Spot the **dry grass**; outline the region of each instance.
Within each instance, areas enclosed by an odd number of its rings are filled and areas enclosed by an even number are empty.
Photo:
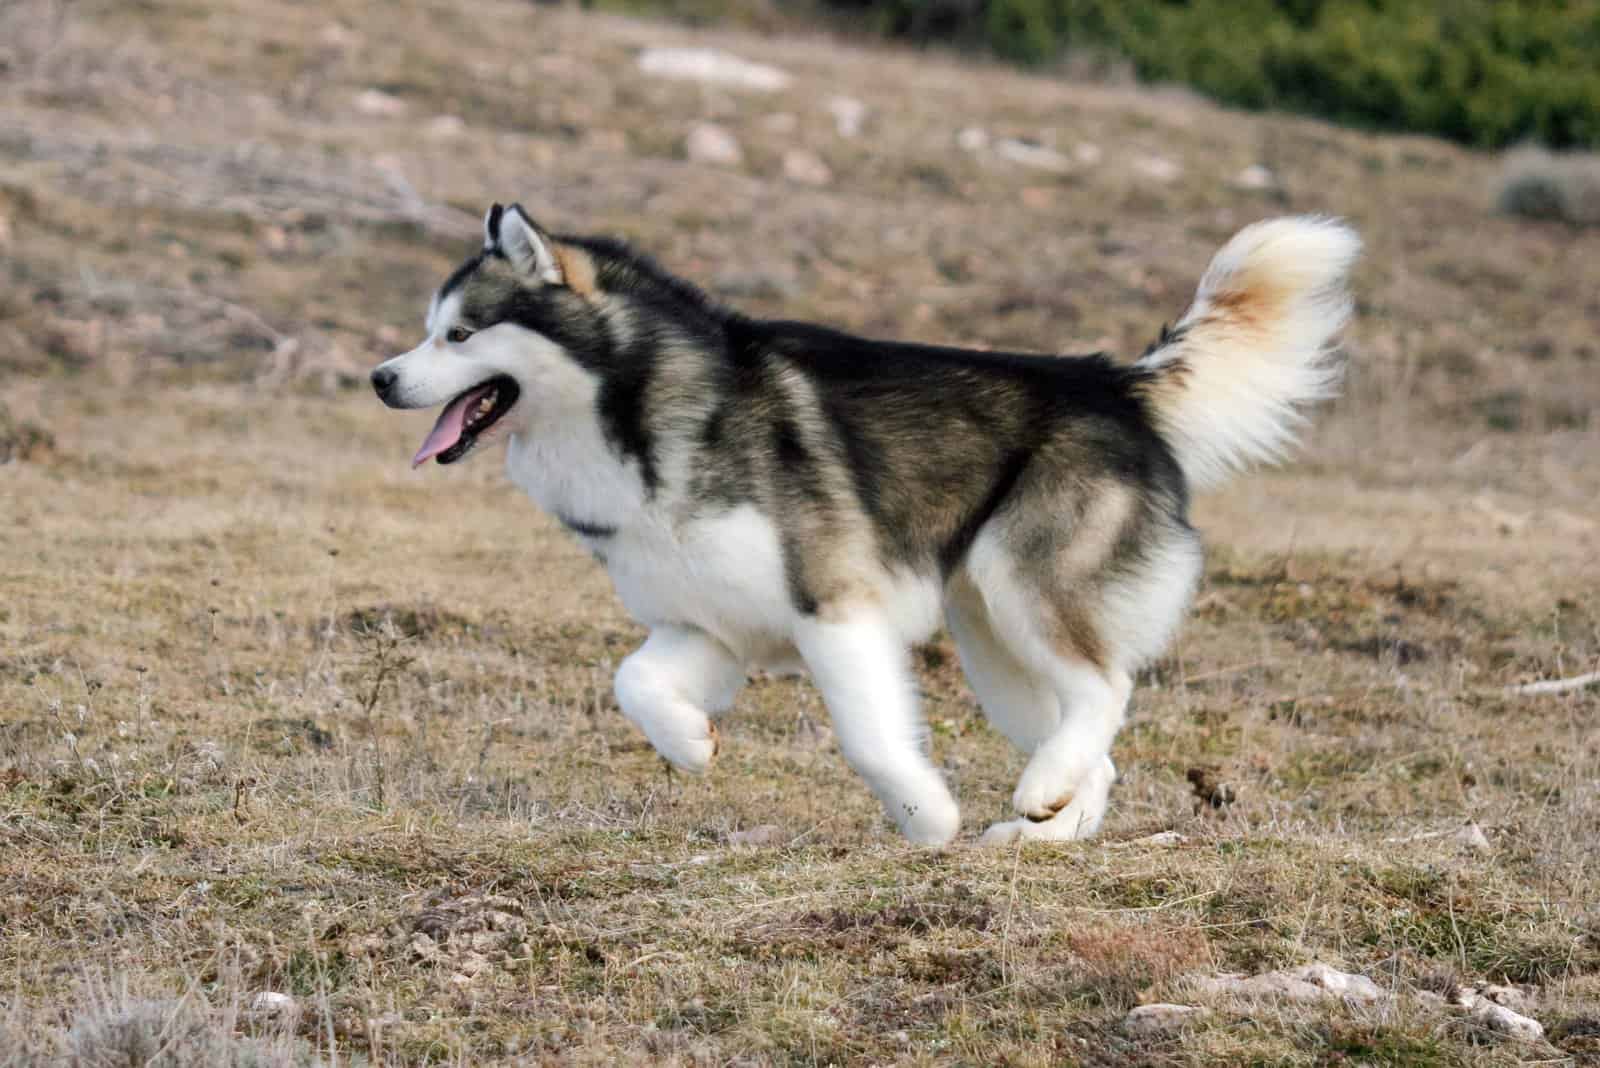
[[[762,97],[643,79],[632,65],[641,44],[691,40],[687,30],[508,2],[460,10],[420,3],[25,3],[0,10],[0,272],[0,437],[0,961],[4,1056],[30,1063],[159,1038],[197,1063],[373,1062],[1486,1064],[1595,1059],[1600,1028],[1600,694],[1508,698],[1504,685],[1594,670],[1600,657],[1599,385],[1600,261],[1592,234],[1486,214],[1480,198],[1495,162],[1431,141],[1361,136],[1307,121],[1230,115],[1185,98],[1065,83],[830,41],[709,35],[709,41],[794,72],[794,89]],[[1044,349],[1137,351],[1180,307],[1211,249],[1239,224],[1286,209],[1348,214],[1369,240],[1347,397],[1322,417],[1302,463],[1205,499],[1197,517],[1214,545],[1206,591],[1180,645],[1145,678],[1116,754],[1124,775],[1100,841],[993,855],[966,843],[1004,810],[1020,760],[985,727],[944,643],[922,655],[927,711],[968,822],[964,842],[938,853],[906,849],[838,755],[814,692],[793,680],[757,680],[726,724],[721,762],[705,780],[671,776],[614,709],[609,673],[639,639],[593,563],[508,486],[493,460],[412,475],[404,463],[427,418],[389,414],[359,384],[360,371],[413,337],[428,290],[470,243],[482,203],[516,197],[553,225],[621,231],[757,312],[818,318],[877,334]],[[1140,1000],[1186,1000],[1185,976],[1314,960],[1361,969],[1401,995],[1380,1006],[1224,1006],[1182,1038],[1135,1041],[1117,1023]],[[1552,1043],[1512,1048],[1423,1001],[1451,976],[1526,984]],[[966,125],[1104,155],[1070,175],[1032,171],[953,147]],[[680,159],[682,133],[710,117],[744,141],[745,170],[703,169]],[[785,183],[780,157],[797,142],[822,155],[837,177],[822,190]],[[821,101],[840,91],[871,107],[864,139],[840,139]],[[303,1009],[290,1034],[245,1012],[266,989],[295,995]],[[1274,198],[1231,189],[1229,176],[1260,161],[1282,179]],[[1187,773],[1203,765],[1235,800],[1197,812]],[[375,87],[406,102],[403,119],[360,115],[353,99]],[[1488,833],[1488,851],[1436,836],[1471,819]],[[1184,168],[1167,184],[1138,169],[1153,154]],[[771,824],[770,845],[738,846],[734,832]],[[1187,836],[1169,847],[1137,841],[1164,828]]]

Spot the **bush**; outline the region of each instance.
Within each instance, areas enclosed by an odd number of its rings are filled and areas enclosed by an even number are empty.
[[[1553,154],[1539,149],[1527,148],[1509,153],[1498,186],[1497,205],[1502,212],[1526,217],[1557,220],[1576,225],[1600,225],[1600,155],[1587,153]]]
[[[1128,56],[1143,79],[1186,83],[1232,106],[1299,110],[1362,126],[1430,133],[1489,148],[1531,139],[1557,147],[1600,146],[1600,5],[1574,0],[1442,0],[1426,3],[1407,0],[822,0],[825,5],[882,33],[915,40],[983,45],[1002,56],[1030,64],[1051,63],[1070,50],[1111,48]]]

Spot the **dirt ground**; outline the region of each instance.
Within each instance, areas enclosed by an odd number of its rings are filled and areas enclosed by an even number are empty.
[[[15,0],[0,9],[0,904],[0,1062],[34,1063],[1357,1064],[1600,1063],[1600,689],[1539,696],[1506,688],[1600,669],[1600,234],[1494,216],[1495,160],[1430,140],[1369,136],[1302,119],[1231,114],[1181,93],[1094,85],[814,37],[692,30],[527,3]],[[987,728],[943,639],[918,652],[935,749],[964,805],[963,837],[943,851],[909,849],[841,760],[815,692],[798,680],[756,679],[724,724],[722,756],[706,778],[671,775],[614,707],[609,674],[641,638],[592,560],[507,483],[497,456],[411,473],[406,461],[433,416],[387,412],[364,386],[365,369],[415,341],[429,291],[477,241],[477,220],[489,200],[519,200],[551,228],[623,234],[751,313],[822,320],[878,336],[1132,356],[1181,310],[1211,251],[1241,224],[1288,210],[1348,216],[1367,239],[1345,397],[1319,414],[1300,461],[1203,498],[1196,515],[1211,544],[1207,578],[1189,627],[1137,687],[1105,832],[1088,844],[981,851],[975,834],[1005,813],[1021,759]],[[1198,990],[1194,978],[1316,962],[1372,976],[1381,1000],[1240,1000]],[[787,89],[747,92],[642,74],[640,49],[709,45],[789,72]],[[1516,1043],[1430,997],[1479,981],[1514,984],[1546,1037]],[[1207,1007],[1181,1031],[1141,1037],[1122,1018],[1153,1000]],[[742,146],[738,165],[688,160],[684,140],[699,121],[717,122]],[[865,105],[861,132],[844,137],[829,107],[836,95]],[[1271,171],[1266,189],[1235,182],[1251,164]],[[1059,151],[1040,167],[1008,141]]]

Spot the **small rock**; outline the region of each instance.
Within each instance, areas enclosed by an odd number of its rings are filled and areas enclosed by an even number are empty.
[[[996,143],[995,150],[999,156],[1011,162],[1025,166],[1060,173],[1065,173],[1074,167],[1070,158],[1051,148],[1031,142],[1012,139],[1005,139]]]
[[[986,149],[989,143],[989,137],[986,131],[978,127],[966,127],[959,132],[956,139],[958,147],[967,152],[976,153]]]
[[[1167,830],[1123,843],[1128,846],[1167,846],[1181,844],[1187,840],[1186,836],[1174,830]]]
[[[1521,990],[1513,986],[1497,984],[1489,984],[1477,988],[1476,994],[1499,1005],[1518,1010],[1526,1009],[1528,1002],[1527,995]]]
[[[1457,994],[1457,1004],[1468,1009],[1471,1018],[1489,1029],[1505,1035],[1517,1041],[1536,1042],[1544,1039],[1544,1028],[1538,1021],[1492,1000],[1478,991],[1467,988]]]
[[[782,162],[783,172],[786,178],[799,184],[817,187],[826,186],[833,181],[833,173],[826,163],[814,153],[801,149],[791,149],[784,154]]]
[[[1174,181],[1182,175],[1182,168],[1175,162],[1160,156],[1142,156],[1134,160],[1133,167],[1140,175],[1165,184]]]
[[[1203,1016],[1205,1011],[1202,1007],[1165,1003],[1153,1003],[1136,1007],[1124,1018],[1122,1026],[1125,1032],[1134,1037],[1151,1037],[1165,1035],[1180,1030]]]
[[[354,104],[356,111],[361,114],[373,117],[391,118],[403,116],[408,110],[408,103],[399,97],[377,89],[367,89],[357,95]]]
[[[1082,142],[1075,147],[1073,155],[1075,160],[1083,166],[1093,166],[1102,161],[1103,153],[1099,146],[1088,142]]]
[[[728,837],[729,844],[736,847],[746,847],[750,848],[770,846],[780,844],[785,838],[784,832],[776,825],[766,824],[743,830],[730,833]]]
[[[1332,997],[1361,1001],[1377,1000],[1382,997],[1382,990],[1369,977],[1343,972],[1320,963],[1313,963],[1297,969],[1264,973],[1248,977],[1238,973],[1227,973],[1210,977],[1198,977],[1193,981],[1195,988],[1207,993],[1234,996],[1279,998],[1296,1001],[1309,1001]]]
[[[867,109],[864,103],[856,98],[845,96],[832,96],[826,103],[826,109],[834,120],[837,133],[844,138],[850,139],[859,136],[863,127]]]
[[[1368,1001],[1381,999],[1384,991],[1370,978],[1360,974],[1344,972],[1318,962],[1306,965],[1290,973],[1294,977],[1311,983],[1332,994],[1352,1000]]]
[[[1265,191],[1277,188],[1278,183],[1275,174],[1267,168],[1259,164],[1254,164],[1241,170],[1232,180],[1233,186],[1238,189],[1252,191]]]
[[[268,1021],[291,1024],[298,1019],[301,1011],[299,1004],[294,997],[280,992],[264,991],[255,996],[248,1005],[246,1015],[254,1021]]]
[[[771,132],[779,134],[792,134],[798,129],[799,123],[797,116],[790,112],[775,112],[765,116],[761,121],[763,128]]]
[[[677,80],[687,80],[761,92],[771,92],[785,89],[791,82],[790,74],[778,68],[745,60],[728,53],[713,49],[671,48],[646,48],[638,57],[638,67],[644,73]]]
[[[692,127],[686,139],[685,148],[687,158],[694,162],[720,166],[740,166],[744,160],[742,149],[736,138],[724,128],[715,124],[703,122]]]
[[[227,761],[224,752],[217,742],[210,740],[203,740],[195,745],[195,757],[206,770],[214,772],[220,770]]]
[[[459,116],[451,114],[437,115],[427,123],[424,129],[425,136],[434,140],[446,140],[458,137],[465,131],[466,125],[464,120]]]

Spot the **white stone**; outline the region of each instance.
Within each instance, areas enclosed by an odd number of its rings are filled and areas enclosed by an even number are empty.
[[[688,159],[695,162],[721,166],[737,166],[743,163],[743,151],[737,139],[726,129],[713,123],[701,122],[692,127],[686,139],[685,149]]]
[[[986,131],[978,127],[968,127],[961,130],[957,135],[957,145],[964,151],[975,153],[983,150],[989,145],[989,137]]]
[[[1073,156],[1078,163],[1085,166],[1094,166],[1103,160],[1103,152],[1098,145],[1088,142],[1081,142],[1074,149]]]
[[[1544,1038],[1544,1027],[1536,1020],[1496,1002],[1479,992],[1468,988],[1457,995],[1457,1003],[1468,1009],[1471,1018],[1489,1029],[1505,1035],[1517,1041],[1536,1042]]]
[[[814,153],[801,149],[792,149],[784,153],[782,164],[784,177],[799,184],[821,187],[830,184],[833,179],[832,171],[824,161]]]
[[[1153,1003],[1136,1007],[1126,1015],[1122,1025],[1125,1032],[1134,1037],[1150,1037],[1168,1034],[1181,1029],[1204,1015],[1205,1010],[1200,1007],[1166,1003]]]
[[[461,135],[465,130],[466,125],[463,119],[459,116],[451,114],[443,114],[435,117],[428,122],[424,129],[425,136],[437,140],[452,139]]]
[[[1065,155],[1047,146],[1011,139],[997,141],[995,148],[997,155],[1011,162],[1024,166],[1061,173],[1071,170],[1073,166],[1072,160]]]
[[[1166,183],[1174,181],[1182,175],[1182,168],[1175,162],[1160,156],[1141,156],[1133,162],[1134,169],[1140,174],[1155,181]]]
[[[1320,962],[1298,968],[1245,976],[1239,973],[1226,973],[1210,977],[1198,977],[1191,981],[1194,988],[1206,993],[1228,996],[1278,998],[1295,1001],[1310,1001],[1333,997],[1359,1001],[1377,1000],[1383,996],[1383,990],[1368,977],[1340,971]]]
[[[855,138],[861,133],[867,111],[865,104],[856,98],[845,96],[832,96],[827,101],[825,106],[835,123],[837,133],[843,138]]]
[[[1290,973],[1294,977],[1311,983],[1335,995],[1353,1000],[1368,1001],[1381,999],[1383,991],[1371,978],[1355,973],[1346,973],[1319,962],[1306,965]]]
[[[1489,984],[1479,987],[1476,991],[1480,996],[1500,1005],[1519,1010],[1526,1008],[1528,1000],[1526,994],[1518,988],[1513,986],[1497,984]]]
[[[776,67],[752,62],[719,50],[687,48],[647,48],[638,57],[638,67],[644,73],[667,78],[692,81],[760,92],[771,92],[785,89],[792,80],[788,73]]]
[[[766,824],[743,830],[730,833],[728,837],[729,844],[736,847],[760,847],[776,845],[783,841],[785,835],[777,825]]]
[[[355,97],[354,105],[357,112],[372,117],[393,118],[405,115],[408,110],[408,103],[399,97],[377,89],[366,89]]]
[[[1276,177],[1272,171],[1259,164],[1254,164],[1245,168],[1234,177],[1232,183],[1237,189],[1256,191],[1263,191],[1276,188],[1278,183]]]
[[[297,1020],[301,1011],[299,1004],[294,997],[280,992],[272,991],[264,991],[257,994],[249,1003],[246,1015],[257,1020],[268,1020],[290,1024]]]

